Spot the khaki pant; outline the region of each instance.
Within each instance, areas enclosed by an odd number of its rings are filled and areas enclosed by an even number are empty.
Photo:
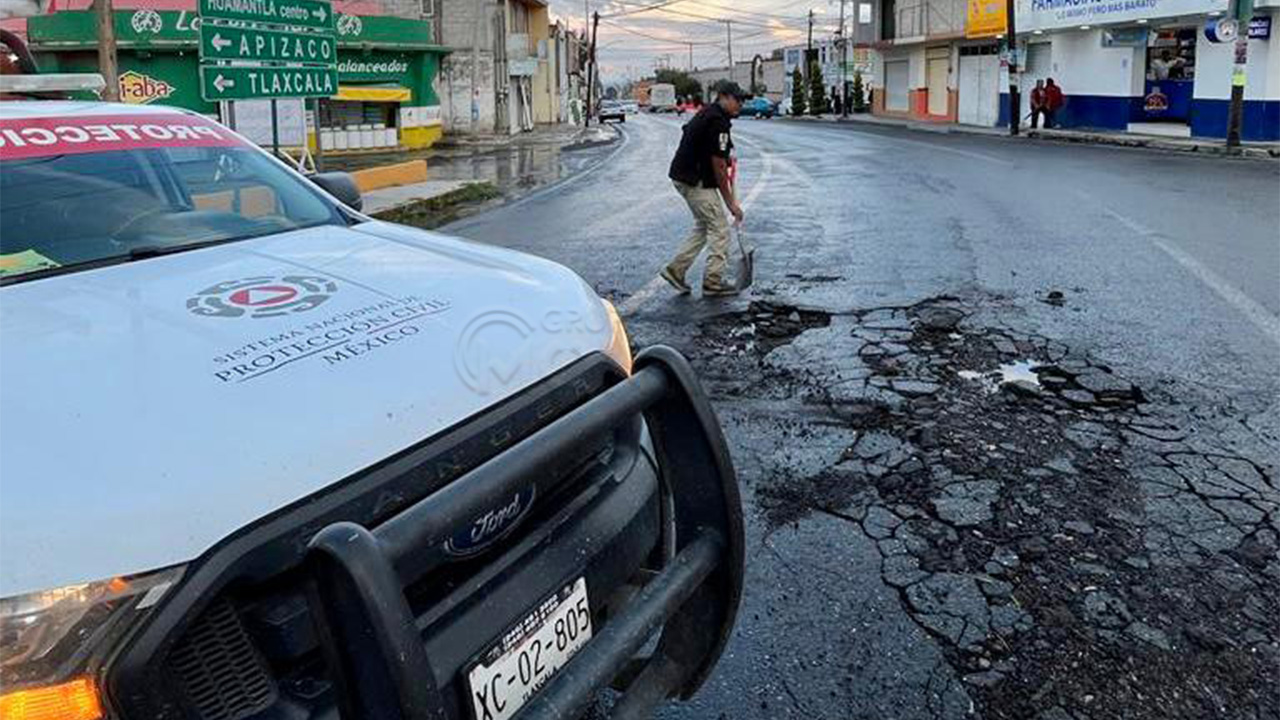
[[[727,285],[724,278],[729,248],[729,226],[718,189],[691,186],[677,181],[673,185],[687,203],[694,218],[694,228],[675,257],[667,267],[678,278],[683,279],[704,247],[708,247],[708,253],[703,287],[721,288]]]

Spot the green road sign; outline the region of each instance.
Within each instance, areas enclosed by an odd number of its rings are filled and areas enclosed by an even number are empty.
[[[319,29],[333,31],[335,27],[334,13],[328,0],[199,0],[199,13],[204,21],[219,20],[238,21]]]
[[[335,36],[310,33],[303,33],[263,28],[225,26],[202,23],[200,31],[201,42],[200,55],[201,60],[230,60],[283,62],[332,65],[337,62]]]
[[[200,69],[202,94],[207,101],[214,102],[222,100],[287,98],[294,97],[331,97],[338,92],[338,78],[336,67],[278,67],[202,65]]]

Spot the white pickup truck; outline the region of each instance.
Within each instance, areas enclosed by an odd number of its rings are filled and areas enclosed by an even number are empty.
[[[0,718],[7,720],[490,720],[563,718],[579,712],[610,683],[623,691],[613,708],[618,717],[637,717],[668,696],[690,697],[715,665],[736,616],[742,581],[741,511],[735,478],[718,424],[686,362],[672,350],[654,347],[634,357],[618,314],[575,274],[546,260],[368,218],[351,178],[338,173],[305,177],[214,121],[183,110],[77,101],[0,101]],[[0,86],[12,98],[40,85],[27,80]]]

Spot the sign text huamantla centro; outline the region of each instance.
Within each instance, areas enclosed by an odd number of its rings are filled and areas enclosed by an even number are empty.
[[[202,94],[207,101],[312,97],[329,97],[337,93],[337,53],[334,12],[328,0],[199,0],[201,17],[200,70]]]

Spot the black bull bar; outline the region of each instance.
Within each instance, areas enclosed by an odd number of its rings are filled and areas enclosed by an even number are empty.
[[[611,430],[643,413],[658,458],[660,487],[671,509],[676,554],[656,576],[575,655],[517,715],[518,720],[549,720],[574,717],[592,701],[595,693],[625,671],[631,681],[613,708],[614,718],[641,717],[669,696],[690,697],[704,682],[726,645],[739,607],[743,580],[744,552],[741,504],[735,475],[720,426],[688,362],[677,351],[659,345],[637,356],[634,374],[372,530],[347,521],[327,526],[312,539],[307,561],[313,581],[310,602],[327,661],[336,681],[341,717],[345,720],[445,720],[447,707],[432,674],[430,658],[405,595],[405,587],[422,576],[408,560],[417,551],[446,542],[458,518],[474,517],[509,496],[585,438]],[[662,630],[655,651],[640,665],[632,660],[658,629]]]

